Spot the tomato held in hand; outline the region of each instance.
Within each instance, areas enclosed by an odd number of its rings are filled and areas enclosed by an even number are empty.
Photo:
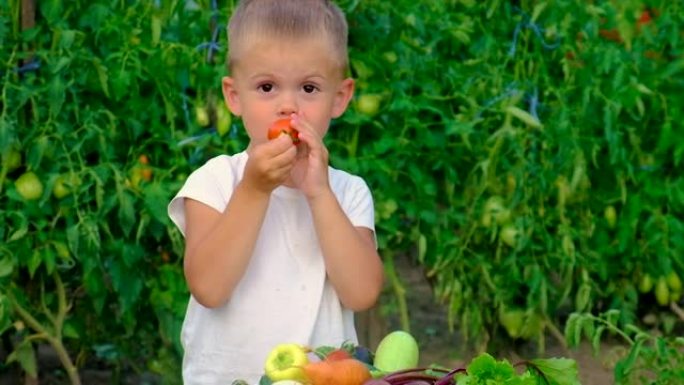
[[[299,137],[298,139],[299,132],[294,128],[290,124],[290,119],[280,119],[275,122],[269,129],[268,134],[268,139],[271,140],[276,138],[282,134],[289,135],[295,145],[299,143]]]

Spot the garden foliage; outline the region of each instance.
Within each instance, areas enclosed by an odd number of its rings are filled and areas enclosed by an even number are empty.
[[[665,314],[656,327],[673,330],[669,308],[680,302],[684,269],[684,126],[684,9],[679,1],[542,1],[458,0],[428,1],[340,0],[350,23],[351,74],[357,81],[356,97],[345,115],[332,123],[327,140],[333,165],[364,177],[374,193],[379,247],[388,271],[388,306],[402,314],[405,328],[409,327],[402,282],[393,269],[395,258],[410,258],[422,267],[433,286],[435,299],[449,315],[450,325],[479,348],[496,336],[537,340],[543,348],[543,334],[560,334],[569,313],[619,310],[618,326],[636,323],[645,311]],[[33,27],[21,25],[21,0],[0,2],[0,152],[3,158],[0,173],[0,334],[16,342],[12,360],[35,373],[34,346],[41,338],[61,350],[66,368],[98,359],[115,366],[153,371],[177,379],[181,350],[178,337],[188,295],[182,272],[183,240],[166,215],[166,205],[191,171],[216,154],[238,152],[247,143],[239,122],[221,104],[220,77],[225,75],[225,26],[233,1],[39,1]]]

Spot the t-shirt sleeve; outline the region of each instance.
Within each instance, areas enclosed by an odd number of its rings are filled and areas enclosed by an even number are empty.
[[[185,198],[190,198],[196,200],[213,208],[219,212],[223,212],[228,201],[230,192],[226,190],[227,186],[224,186],[222,182],[231,179],[229,175],[219,178],[216,169],[216,160],[210,161],[190,174],[185,183],[168,205],[168,214],[173,223],[177,226],[183,235],[185,235],[185,215],[184,204]]]
[[[353,225],[357,227],[365,227],[375,232],[374,204],[371,192],[368,186],[362,178],[358,177],[353,177],[349,194],[344,205],[344,210]]]

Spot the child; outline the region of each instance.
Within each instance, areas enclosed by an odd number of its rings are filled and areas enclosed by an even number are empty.
[[[185,236],[184,271],[191,295],[181,335],[184,348],[183,375],[185,384],[227,384],[236,379],[243,379],[254,385],[263,373],[266,356],[277,345],[291,342],[309,346],[338,346],[345,341],[357,342],[352,312],[370,308],[376,302],[383,284],[383,267],[376,250],[374,230],[374,209],[370,191],[362,178],[328,167],[328,153],[323,141],[331,120],[344,112],[353,94],[354,81],[347,77],[347,25],[341,10],[329,0],[242,0],[229,21],[229,76],[221,81],[225,102],[234,115],[241,117],[250,140],[246,150],[231,156],[224,155],[213,158],[193,173],[169,205],[169,215]],[[288,118],[299,133],[298,145],[287,134],[268,141],[268,128],[280,118]]]

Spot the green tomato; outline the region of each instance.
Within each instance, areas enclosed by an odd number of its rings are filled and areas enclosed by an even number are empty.
[[[10,149],[3,158],[3,163],[7,163],[7,171],[9,172],[13,171],[21,166],[22,162],[22,158],[20,152],[14,149]]]
[[[232,117],[230,112],[228,111],[226,106],[222,104],[217,106],[216,112],[217,116],[216,129],[218,134],[222,137],[230,131],[230,127],[232,122]]]
[[[515,248],[520,234],[519,230],[515,226],[511,224],[507,224],[501,229],[500,236],[501,240],[507,245],[513,248]]]
[[[362,94],[358,99],[357,103],[357,107],[358,111],[367,116],[371,117],[375,115],[378,111],[380,106],[381,98],[379,95],[373,94]]]
[[[681,292],[682,290],[682,283],[680,278],[675,271],[671,271],[666,277],[666,280],[669,288],[673,291],[677,292]]]
[[[492,196],[486,201],[483,214],[482,223],[484,227],[490,227],[492,223],[492,220],[496,222],[496,224],[503,225],[510,221],[511,214],[509,209],[505,207],[503,198],[499,196]]]
[[[655,294],[657,302],[660,306],[668,306],[670,299],[670,291],[668,287],[667,281],[664,276],[659,277],[655,287]]]
[[[398,60],[398,58],[397,54],[393,51],[388,51],[383,54],[384,59],[388,62],[388,63],[393,64]]]
[[[15,186],[18,192],[24,200],[30,201],[39,199],[42,196],[44,188],[42,183],[38,177],[34,172],[29,171],[21,175],[15,182]]]
[[[524,324],[525,318],[525,311],[518,309],[514,309],[510,310],[503,310],[499,312],[499,321],[504,327],[511,338],[516,338],[520,337]]]
[[[641,293],[647,293],[651,291],[653,287],[653,282],[652,277],[648,274],[644,274],[641,278],[639,282],[638,289]]]
[[[605,218],[609,228],[613,229],[615,227],[617,219],[616,220],[617,216],[615,207],[611,205],[610,205],[605,208],[604,213],[604,218]]]
[[[199,106],[199,105],[195,107],[195,118],[199,126],[204,127],[209,126],[210,122],[209,114],[206,107],[204,106]]]
[[[63,174],[58,176],[53,187],[52,191],[54,198],[61,199],[72,193],[72,191],[81,183],[80,178],[74,174]]]

